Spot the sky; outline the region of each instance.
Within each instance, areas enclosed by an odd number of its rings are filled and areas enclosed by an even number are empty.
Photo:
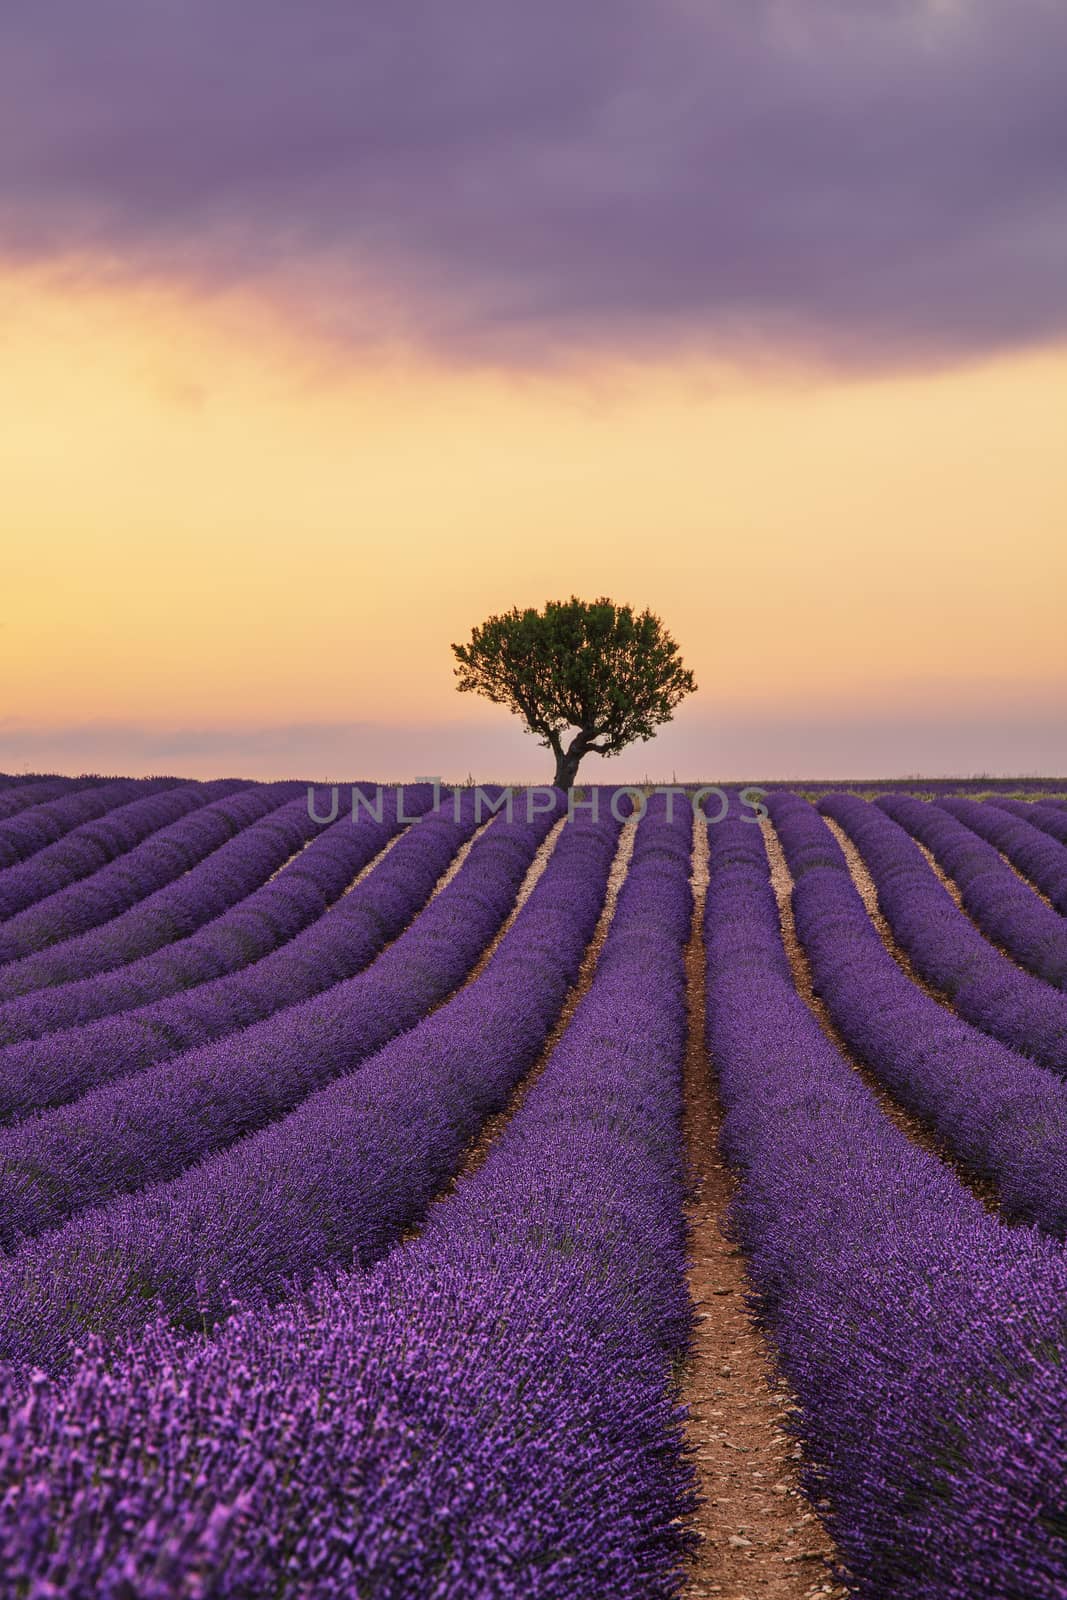
[[[1061,91],[1067,9],[1055,0],[712,0],[456,1],[282,0],[43,0],[0,11],[0,768],[269,776],[545,779],[550,759],[503,709],[455,693],[450,646],[490,613],[578,593],[652,607],[678,642],[699,686],[654,741],[582,770],[598,780],[1067,773],[1067,105]]]

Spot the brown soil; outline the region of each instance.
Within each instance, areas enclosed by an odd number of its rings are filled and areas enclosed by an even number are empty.
[[[776,1371],[773,1353],[745,1307],[749,1286],[743,1256],[724,1235],[723,1224],[736,1184],[717,1147],[721,1116],[704,1043],[704,957],[702,921],[707,878],[707,835],[699,823],[694,829],[694,923],[687,954],[689,1033],[685,1066],[685,1133],[694,1195],[687,1209],[690,1229],[690,1287],[698,1318],[693,1349],[682,1373],[681,1396],[689,1411],[688,1440],[693,1449],[702,1502],[692,1523],[700,1541],[685,1590],[686,1597],[721,1596],[723,1600],[797,1600],[848,1593],[832,1579],[833,1545],[800,1489],[797,1472],[799,1452],[783,1426],[794,1401]]]
[[[783,940],[797,990],[839,1052],[860,1077],[891,1121],[916,1144],[952,1168],[959,1181],[975,1195],[991,1213],[998,1210],[995,1186],[987,1181],[976,1177],[961,1165],[939,1135],[892,1098],[872,1071],[854,1055],[835,1025],[825,1004],[814,990],[810,965],[796,931],[791,902],[793,880],[777,834],[769,820],[760,823],[770,864],[772,885],[778,904]]]
[[[933,853],[923,844],[919,840],[912,838],[913,842],[922,854],[930,868],[935,874],[944,889],[948,892],[959,909],[967,915],[963,900],[962,895],[954,880],[943,870]]]

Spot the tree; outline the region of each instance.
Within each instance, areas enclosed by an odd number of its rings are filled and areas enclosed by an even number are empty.
[[[657,726],[670,720],[675,706],[696,687],[693,675],[681,663],[678,648],[657,617],[647,610],[639,615],[602,597],[588,604],[573,596],[568,602],[549,602],[542,611],[516,608],[473,629],[469,645],[453,644],[459,692],[476,692],[522,716],[527,730],[555,754],[555,785],[569,791],[583,757],[590,752],[613,757],[633,741],[652,739]],[[570,728],[578,730],[568,743],[564,736]]]

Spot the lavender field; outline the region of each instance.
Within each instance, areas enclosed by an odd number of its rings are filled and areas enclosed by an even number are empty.
[[[688,793],[343,786],[335,816],[329,791],[300,783],[0,776],[0,1593],[24,1600],[246,1600],[482,1600],[862,1597],[866,1600],[1067,1600],[1067,782],[844,784],[733,790],[701,812]]]

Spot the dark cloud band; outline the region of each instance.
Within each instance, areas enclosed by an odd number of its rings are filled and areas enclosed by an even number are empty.
[[[389,296],[397,317],[456,352],[524,359],[599,342],[615,349],[680,341],[715,350],[742,340],[794,341],[838,360],[933,359],[1062,335],[1067,328],[1067,103],[1060,78],[1067,53],[1067,9],[1056,0],[723,0],[540,0],[396,0],[189,0],[146,6],[136,0],[37,0],[0,21],[0,248],[26,257],[95,249],[135,266],[213,282],[313,276],[325,298],[317,309],[339,330],[357,331],[369,297]]]

